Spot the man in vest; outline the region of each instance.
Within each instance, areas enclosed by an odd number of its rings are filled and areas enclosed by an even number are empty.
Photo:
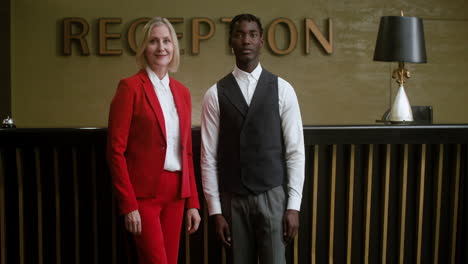
[[[297,234],[299,226],[299,214],[304,178],[304,168],[305,164],[303,130],[299,106],[294,90],[288,82],[262,68],[259,62],[260,51],[263,45],[262,33],[263,29],[258,18],[249,14],[242,14],[233,18],[230,24],[229,43],[235,55],[236,63],[234,70],[209,89],[204,97],[201,127],[202,140],[201,161],[203,189],[208,206],[209,214],[214,220],[217,236],[227,249],[229,263],[240,264],[285,264],[285,247]]]

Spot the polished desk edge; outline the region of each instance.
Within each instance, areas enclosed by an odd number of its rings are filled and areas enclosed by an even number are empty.
[[[468,143],[468,124],[433,124],[431,125],[324,125],[304,126],[305,145],[324,144],[409,144]],[[0,145],[25,144],[41,144],[50,141],[56,142],[62,144],[73,144],[92,141],[105,143],[105,137],[107,132],[107,128],[17,128],[13,129],[0,129]],[[192,127],[194,145],[200,145],[200,126]]]

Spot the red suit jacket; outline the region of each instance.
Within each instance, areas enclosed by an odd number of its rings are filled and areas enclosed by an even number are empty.
[[[109,116],[108,129],[107,157],[121,214],[125,214],[134,210],[138,209],[137,198],[150,198],[155,197],[156,186],[165,183],[161,181],[160,175],[164,168],[166,149],[166,131],[163,113],[152,84],[145,70],[140,70],[137,74],[128,78],[121,80],[111,104]],[[192,157],[191,118],[191,102],[189,90],[179,82],[170,77],[170,86],[179,117],[180,129],[182,173],[180,194],[182,198],[187,198],[186,208],[199,208],[199,204]]]

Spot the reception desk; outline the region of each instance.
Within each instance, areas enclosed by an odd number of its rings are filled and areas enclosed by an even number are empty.
[[[468,152],[468,125],[383,126],[304,126],[306,156],[306,174],[301,211],[300,232],[287,252],[288,263],[468,263]],[[1,248],[0,263],[127,263],[133,251],[125,242],[128,237],[123,231],[112,194],[111,181],[105,161],[106,129],[0,129],[0,236]],[[179,263],[212,264],[225,263],[225,255],[214,235],[212,223],[204,206],[201,210],[202,223],[198,232],[190,237],[182,236]],[[193,137],[197,179],[200,184],[199,154],[200,133],[198,128],[193,128]],[[203,197],[199,184],[200,200]]]

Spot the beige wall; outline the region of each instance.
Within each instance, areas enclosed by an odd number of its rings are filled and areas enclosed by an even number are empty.
[[[131,21],[137,18],[154,16],[183,17],[186,23],[176,25],[176,30],[185,34],[180,45],[188,51],[183,55],[180,71],[173,76],[191,89],[193,104],[193,124],[199,125],[201,104],[204,92],[222,76],[231,71],[234,61],[227,45],[227,26],[219,21],[220,17],[231,17],[239,13],[250,12],[259,16],[267,29],[273,19],[283,17],[293,20],[299,32],[298,46],[291,54],[283,56],[273,55],[267,44],[262,53],[262,65],[287,80],[294,86],[299,99],[305,125],[320,124],[373,124],[388,107],[396,89],[396,83],[389,78],[394,64],[372,61],[373,53],[380,17],[386,15],[398,15],[401,8],[406,15],[423,17],[424,21],[428,63],[407,65],[413,76],[405,87],[412,105],[433,105],[435,123],[468,123],[468,85],[468,2],[461,0],[422,0],[404,1],[348,0],[336,1],[314,0],[286,1],[248,0],[229,1],[211,0],[207,1],[177,0],[171,1],[73,0],[11,0],[11,52],[12,112],[18,127],[84,127],[91,126],[106,127],[108,107],[119,79],[136,73],[134,58],[125,45],[125,39],[111,41],[110,48],[124,48],[123,56],[97,56],[97,18],[122,18],[122,24],[109,27],[109,31],[125,33]],[[66,17],[82,17],[91,24],[88,39],[91,51],[91,56],[80,56],[76,51],[70,56],[61,56],[61,20]],[[315,41],[311,41],[311,54],[304,55],[304,18],[312,18],[323,32],[328,17],[334,20],[334,54],[326,55]],[[208,17],[216,22],[216,32],[213,38],[201,43],[201,53],[196,56],[190,55],[190,21],[196,17]]]

